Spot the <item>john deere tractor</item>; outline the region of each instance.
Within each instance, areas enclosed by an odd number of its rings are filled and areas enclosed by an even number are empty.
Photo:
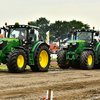
[[[39,35],[38,29],[39,29],[38,27],[30,25],[31,24],[25,25],[21,25],[17,22],[13,25],[7,25],[7,23],[5,23],[5,26],[1,27],[0,31],[4,32],[3,36],[4,37],[0,39],[0,63],[7,64],[7,66],[10,72],[15,73],[20,73],[25,71],[26,65],[28,65],[30,66],[32,71],[48,71],[49,66],[50,62],[50,56],[49,45],[42,41]]]
[[[99,31],[94,30],[94,28],[92,29],[85,29],[83,26],[82,29],[78,30],[74,30],[72,33],[72,40],[68,41],[68,44],[66,48],[64,48],[58,52],[57,59],[57,60],[59,67],[64,69],[67,68],[71,67],[75,67],[83,69],[87,69],[98,68],[96,67],[100,68],[100,48],[99,35]]]

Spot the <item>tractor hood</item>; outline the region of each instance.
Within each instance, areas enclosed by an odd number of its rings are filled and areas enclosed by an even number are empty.
[[[79,42],[77,43],[82,42],[87,42],[83,40],[70,40],[72,41],[68,41],[68,43],[76,43]]]
[[[67,44],[68,51],[77,51],[79,53],[83,52],[82,51],[86,46],[86,41],[82,40],[70,40],[72,41],[68,41],[68,46]]]
[[[12,47],[19,46],[20,44],[19,39],[11,38],[0,38],[0,50],[1,50],[5,47],[9,48]]]
[[[0,38],[0,41],[19,41],[19,39],[11,38]]]

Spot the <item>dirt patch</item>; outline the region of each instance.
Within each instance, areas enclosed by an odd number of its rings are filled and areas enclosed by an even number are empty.
[[[57,65],[57,61],[55,60],[51,60],[50,65]]]
[[[93,98],[95,98],[100,97],[100,69],[88,70],[87,70],[69,69],[63,70],[58,67],[50,67],[49,71],[47,72],[33,72],[29,69],[26,69],[26,72],[17,74],[13,73],[9,73],[8,70],[0,70],[0,100],[41,100],[42,97],[40,96],[46,96],[46,92],[49,88],[50,89],[54,92],[53,97],[54,95],[54,99],[52,100],[94,100]],[[99,100],[100,99],[95,99],[95,100]]]

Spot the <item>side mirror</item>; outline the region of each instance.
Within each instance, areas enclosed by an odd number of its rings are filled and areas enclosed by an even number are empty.
[[[1,33],[1,28],[0,30],[0,35]]]
[[[31,42],[32,38],[32,37],[30,37],[29,39]]]
[[[99,34],[99,32],[96,32],[95,36],[98,36]]]
[[[34,34],[34,29],[31,29],[31,34]]]

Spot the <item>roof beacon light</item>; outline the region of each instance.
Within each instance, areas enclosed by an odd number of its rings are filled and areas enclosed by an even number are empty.
[[[93,29],[95,29],[95,26],[93,26]]]
[[[7,22],[5,22],[5,25],[7,25]]]
[[[82,30],[85,30],[85,27],[82,27]]]
[[[73,26],[72,29],[75,29]]]
[[[30,21],[28,21],[28,26],[30,23]]]
[[[15,25],[19,25],[19,22],[15,22]]]

